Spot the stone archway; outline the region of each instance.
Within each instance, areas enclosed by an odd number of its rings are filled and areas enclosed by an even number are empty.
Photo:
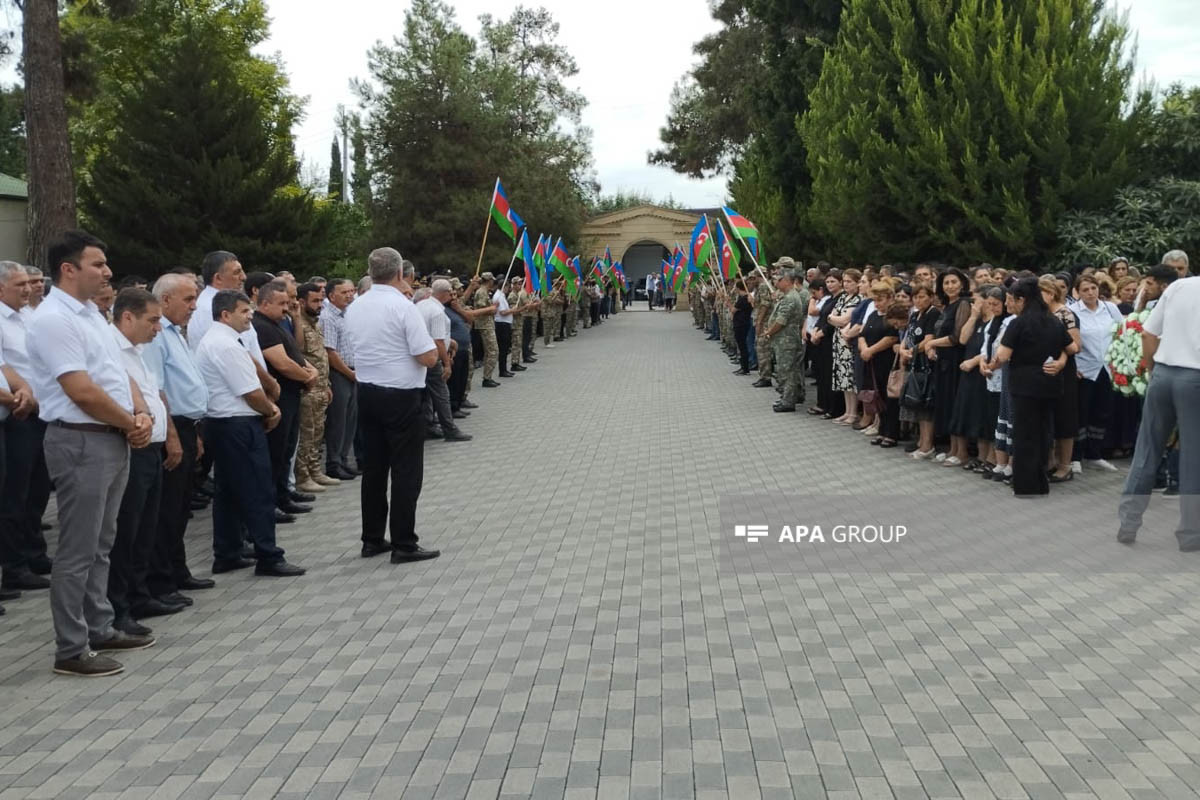
[[[581,251],[588,258],[603,255],[607,246],[615,259],[622,260],[626,267],[626,276],[633,285],[648,274],[657,272],[661,259],[638,258],[632,263],[625,262],[627,255],[647,246],[660,246],[669,252],[676,242],[686,248],[693,228],[701,216],[697,214],[650,205],[644,205],[600,215],[586,222],[580,232]],[[680,307],[686,307],[686,297],[679,297]]]

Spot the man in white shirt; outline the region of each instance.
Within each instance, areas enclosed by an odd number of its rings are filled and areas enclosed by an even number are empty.
[[[1200,399],[1200,282],[1199,278],[1176,280],[1166,289],[1145,324],[1142,336],[1143,356],[1152,366],[1151,379],[1146,393],[1133,461],[1125,485],[1119,511],[1120,526],[1117,538],[1121,543],[1132,544],[1141,526],[1164,450],[1173,431],[1179,431],[1180,522],[1176,532],[1180,550],[1186,552],[1200,551]]]
[[[508,369],[512,344],[513,330],[513,316],[506,294],[511,287],[511,281],[506,285],[498,286],[492,294],[491,302],[498,307],[495,316],[495,327],[499,358],[499,374],[501,378],[515,377],[515,373]]]
[[[401,275],[402,256],[393,248],[381,248],[372,252],[367,260],[373,289],[352,304],[346,314],[346,330],[355,354],[359,396],[359,426],[364,442],[361,489],[363,558],[390,552],[393,564],[428,559],[441,553],[420,548],[415,528],[416,510],[423,479],[423,452],[426,430],[422,409],[427,369],[438,363],[438,351],[420,313],[403,292],[412,291]],[[388,492],[389,475],[391,479],[390,522]],[[391,544],[383,537],[390,528]]]
[[[145,636],[153,631],[135,621],[137,609],[146,605],[152,599],[147,586],[147,573],[155,544],[162,484],[163,449],[167,439],[168,417],[157,379],[141,357],[143,349],[161,330],[161,308],[154,296],[144,289],[128,288],[117,294],[112,308],[113,322],[108,329],[119,351],[124,368],[137,386],[153,419],[149,446],[131,451],[128,478],[117,519],[117,532],[111,553],[108,586],[108,597],[115,615],[114,627],[126,633]],[[184,605],[171,605],[169,613],[182,612]]]
[[[255,575],[275,577],[293,577],[305,574],[305,569],[288,563],[276,541],[275,504],[276,494],[266,433],[281,423],[280,409],[266,396],[241,336],[251,324],[252,311],[248,296],[237,290],[220,290],[211,301],[213,321],[196,351],[196,364],[208,390],[208,408],[204,422],[206,448],[213,456],[216,491],[213,504],[213,574],[218,574],[255,566]],[[255,560],[242,558],[243,527],[254,548]]]
[[[223,290],[242,290],[247,275],[236,255],[227,251],[213,251],[204,256],[201,269],[205,287],[196,298],[196,310],[188,323],[187,336],[191,350],[196,351],[206,332],[213,325],[212,304],[217,292]],[[238,335],[253,358],[257,373],[264,390],[272,401],[279,399],[280,387],[273,377],[268,374],[264,357],[253,326]]]
[[[438,429],[434,438],[442,438],[446,441],[470,441],[473,437],[462,432],[454,422],[447,382],[451,375],[456,346],[450,334],[450,322],[445,310],[445,303],[450,301],[452,290],[448,280],[440,279],[434,281],[430,289],[421,288],[414,295],[415,306],[425,322],[427,329],[437,348],[438,362],[428,369],[426,375],[426,396],[424,402],[426,420],[431,430]]]
[[[113,628],[114,614],[107,598],[109,556],[116,534],[116,519],[128,477],[130,446],[140,448],[149,445],[154,423],[139,390],[125,371],[118,348],[91,298],[111,279],[103,242],[83,231],[70,231],[56,238],[48,249],[54,287],[30,320],[28,343],[34,385],[42,419],[48,423],[44,445],[48,470],[56,488],[59,528],[58,546],[51,581],[51,607],[57,642],[55,673],[88,677],[118,674],[124,667],[118,662],[94,651],[139,649],[154,645],[154,638],[128,635]]]
[[[353,354],[345,330],[345,313],[355,296],[354,282],[344,278],[329,280],[326,289],[326,297],[319,318],[319,326],[323,335],[328,358],[332,399],[326,413],[325,434],[326,456],[326,474],[336,478],[351,479],[361,474],[360,470],[351,468],[349,458],[357,425],[357,388]]]
[[[3,577],[0,599],[6,599],[7,593],[49,588],[50,582],[44,576],[50,573],[52,564],[48,556],[46,540],[41,528],[41,520],[48,502],[50,490],[43,448],[45,425],[38,417],[36,398],[29,383],[32,374],[26,341],[26,328],[29,316],[21,312],[26,309],[31,292],[31,281],[25,268],[15,262],[3,261],[0,265],[0,360],[10,372],[10,390],[24,402],[20,409],[8,414],[0,408],[0,425],[5,441],[4,453],[0,460],[6,463],[5,477],[0,482],[0,567]]]

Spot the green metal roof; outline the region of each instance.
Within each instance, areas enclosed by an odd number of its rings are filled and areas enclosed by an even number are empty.
[[[28,199],[28,188],[26,182],[14,177],[0,173],[0,197],[9,198]]]

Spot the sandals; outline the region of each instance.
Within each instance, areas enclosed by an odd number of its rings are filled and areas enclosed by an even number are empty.
[[[823,416],[827,413],[822,409],[814,407],[807,410],[807,414],[815,416]]]
[[[887,448],[894,448],[898,446],[897,441],[890,439],[884,438],[879,443],[880,449]]]

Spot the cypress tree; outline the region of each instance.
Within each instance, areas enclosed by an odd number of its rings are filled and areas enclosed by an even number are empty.
[[[354,116],[351,122],[352,127],[350,141],[352,152],[352,170],[350,182],[352,199],[355,204],[365,209],[370,209],[372,202],[371,175],[368,157],[368,148],[365,133],[359,117]]]
[[[1133,65],[1121,55],[1127,30],[1105,11],[1103,0],[848,0],[835,48],[827,55],[807,113],[799,123],[813,177],[813,219],[837,250],[859,258],[989,260],[1035,265],[1055,248],[1055,223],[1065,210],[1103,204],[1128,177],[1143,115],[1142,103],[1127,111]]]
[[[340,199],[342,193],[343,179],[342,156],[336,134],[332,139],[331,150],[331,159],[327,190],[327,197],[332,200]]]
[[[305,270],[322,262],[321,246],[327,221],[317,213],[312,197],[296,185],[297,169],[289,135],[246,73],[228,56],[228,41],[217,20],[192,15],[180,20],[180,33],[163,43],[161,53],[118,93],[114,132],[104,157],[95,161],[80,190],[88,225],[109,243],[115,270],[155,275],[177,264],[197,265],[203,253],[217,248],[235,251],[249,268]]]

